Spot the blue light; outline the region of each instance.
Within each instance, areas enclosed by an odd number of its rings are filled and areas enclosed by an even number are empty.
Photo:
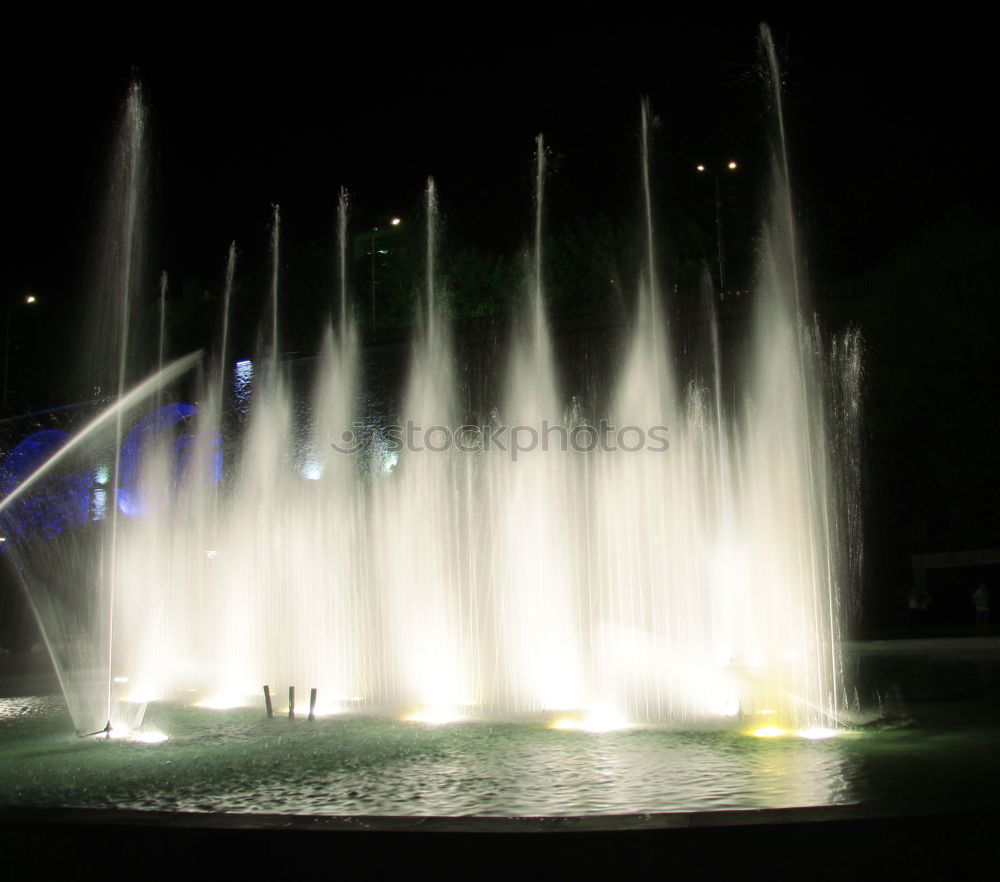
[[[159,438],[164,438],[169,434],[167,447],[172,463],[173,482],[176,487],[190,466],[195,444],[195,434],[187,428],[189,419],[198,413],[198,407],[174,402],[144,415],[126,437],[122,445],[118,487],[116,500],[120,511],[129,516],[140,515],[144,509],[139,483],[144,456],[151,451]],[[216,435],[211,451],[210,478],[213,483],[218,483],[222,473],[222,435]]]
[[[0,535],[18,541],[36,533],[48,538],[53,538],[68,529],[80,526],[86,522],[90,504],[89,495],[91,480],[89,474],[55,474],[41,480],[25,495],[12,504],[0,518]],[[59,430],[43,430],[32,434],[20,441],[0,465],[0,496],[6,496],[61,448],[69,438],[66,432]]]

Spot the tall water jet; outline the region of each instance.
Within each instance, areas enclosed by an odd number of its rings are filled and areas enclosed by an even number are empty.
[[[221,408],[224,397],[228,363],[229,331],[231,302],[237,257],[236,241],[232,241],[228,251],[223,292],[221,327],[221,335],[219,347],[218,362],[217,400]]]
[[[545,214],[546,148],[543,135],[536,137],[533,246],[528,306],[520,320],[515,319],[515,331],[501,416],[510,433],[510,452],[494,451],[491,455],[497,531],[491,541],[499,547],[496,576],[501,605],[498,615],[506,689],[502,703],[524,711],[579,707],[584,698],[579,627],[579,608],[572,585],[574,569],[572,554],[572,494],[566,450],[560,447],[565,429],[545,308],[543,247]]]
[[[157,372],[162,371],[164,364],[164,360],[166,337],[166,299],[168,287],[168,276],[165,270],[161,274],[160,278],[159,295],[158,349],[157,366]],[[157,400],[159,405],[159,397]]]
[[[842,503],[831,491],[830,474],[841,467],[826,439],[826,365],[818,334],[806,310],[806,296],[801,278],[779,65],[769,30],[761,26],[761,41],[775,124],[772,148],[773,178],[771,197],[762,242],[751,366],[753,382],[745,408],[746,434],[740,467],[745,479],[740,498],[743,534],[754,549],[753,610],[749,612],[769,645],[787,644],[781,658],[767,663],[781,674],[773,676],[769,690],[773,703],[800,717],[799,708],[808,708],[827,723],[838,720],[843,681],[840,647],[841,615],[837,599],[840,583],[830,517]]]
[[[595,459],[594,490],[599,514],[594,528],[597,570],[603,574],[595,587],[595,605],[600,611],[596,635],[597,672],[602,690],[619,711],[636,718],[667,716],[682,718],[693,713],[687,697],[676,693],[703,676],[687,669],[700,663],[700,613],[690,609],[704,601],[696,555],[680,553],[697,532],[697,500],[692,497],[690,456],[700,448],[685,437],[684,411],[677,406],[675,377],[657,273],[651,178],[650,174],[653,116],[647,99],[640,103],[640,165],[645,253],[623,375],[613,393],[609,422],[623,432],[628,425],[670,434],[670,449],[615,450]]]
[[[140,264],[141,206],[145,176],[144,149],[145,112],[140,88],[137,83],[132,86],[126,108],[124,131],[123,170],[124,204],[121,219],[118,296],[121,304],[120,341],[118,359],[117,398],[122,399],[126,386],[126,371],[128,362],[132,305]],[[119,505],[112,506],[110,537],[106,565],[108,639],[107,644],[107,709],[106,716],[109,726],[112,716],[115,597],[118,569],[117,550]],[[120,480],[120,453],[122,437],[122,412],[119,408],[116,415],[114,469],[112,475],[112,499],[117,503]]]
[[[272,270],[270,292],[271,318],[271,356],[275,376],[277,373],[277,367],[279,359],[279,302],[278,297],[279,287],[280,247],[280,207],[275,203],[273,210],[271,236]]]
[[[338,264],[339,284],[338,288],[339,300],[339,320],[337,328],[342,337],[347,334],[347,237],[349,206],[349,198],[346,188],[342,186],[339,191],[338,198],[337,224]]]
[[[456,390],[451,339],[441,322],[435,270],[438,215],[436,185],[431,177],[425,189],[425,276],[418,309],[418,325],[401,417],[408,435],[412,426],[413,443],[400,450],[397,471],[375,488],[373,542],[388,542],[375,562],[383,613],[388,627],[389,690],[394,700],[410,706],[417,714],[455,714],[459,706],[470,703],[469,665],[462,612],[462,585],[457,556],[459,538],[457,517],[454,451],[446,448],[447,433],[456,420]]]

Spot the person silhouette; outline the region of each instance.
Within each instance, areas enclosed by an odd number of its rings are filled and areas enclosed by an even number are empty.
[[[976,616],[976,631],[977,635],[985,634],[989,626],[990,612],[990,595],[985,583],[980,582],[977,587],[972,593],[971,598],[975,608]]]

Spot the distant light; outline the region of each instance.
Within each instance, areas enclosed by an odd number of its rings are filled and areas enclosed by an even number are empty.
[[[786,730],[776,726],[765,726],[754,730],[751,734],[757,737],[777,737],[787,734]]]
[[[109,479],[109,466],[100,466],[95,470],[94,480],[96,484],[101,485],[106,484]]]
[[[125,683],[129,682],[129,677],[118,676],[113,678],[113,682],[118,683]]]
[[[391,225],[394,226],[399,226],[402,220],[398,217],[393,217],[391,220]]]
[[[218,551],[214,549],[210,549],[205,551],[206,557],[209,559],[214,559],[218,555]]]
[[[738,167],[736,162],[734,161],[729,161],[727,164],[727,168],[731,171],[735,171]]]
[[[245,366],[252,365],[252,361],[248,359],[244,359],[246,360],[241,360],[236,362],[236,367],[241,367]]]
[[[6,537],[2,536],[0,536],[0,543],[5,542],[7,541]]]
[[[706,170],[706,166],[703,164],[698,164],[695,169],[699,172],[703,172]]]
[[[819,740],[834,737],[839,733],[836,730],[824,727],[814,727],[800,730],[796,734],[801,737],[811,740]]]
[[[34,304],[38,299],[33,295],[29,294],[25,296],[24,301],[27,304]]]

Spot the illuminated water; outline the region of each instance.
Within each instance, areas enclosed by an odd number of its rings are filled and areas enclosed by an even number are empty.
[[[150,414],[116,409],[114,438],[73,451],[74,466],[96,476],[86,525],[55,537],[26,537],[10,552],[38,611],[79,731],[139,724],[147,701],[169,700],[235,708],[257,700],[265,683],[279,698],[294,685],[301,705],[317,687],[321,710],[501,720],[542,714],[604,725],[747,721],[796,729],[840,726],[853,699],[839,650],[845,599],[857,558],[857,439],[860,362],[856,336],[825,341],[813,325],[800,272],[783,131],[776,140],[773,193],[763,224],[759,278],[744,364],[727,372],[719,355],[714,320],[704,330],[702,365],[682,363],[669,346],[672,303],[655,261],[658,236],[649,183],[650,110],[643,104],[640,133],[646,251],[624,358],[615,368],[606,398],[583,406],[573,390],[560,387],[545,309],[545,144],[537,139],[533,261],[525,304],[507,358],[493,367],[500,394],[481,405],[491,425],[523,426],[526,435],[554,425],[564,433],[600,423],[666,433],[670,448],[603,451],[391,451],[382,436],[362,455],[345,456],[332,449],[355,422],[364,384],[344,280],[304,422],[280,358],[280,213],[273,208],[270,314],[260,357],[226,370],[227,301],[220,357],[195,390],[198,408],[172,403]],[[456,427],[469,419],[455,353],[436,290],[436,187],[430,180],[426,196],[426,272],[419,284],[417,330],[400,416],[422,427]],[[145,349],[129,319],[140,262],[144,110],[134,89],[126,113],[120,230],[108,254],[120,342],[104,358],[117,365],[118,397],[124,395],[126,370]],[[396,724],[325,722],[314,730],[391,745]],[[477,750],[491,730],[478,724],[448,737]],[[176,711],[179,746],[185,729],[210,719],[199,711]],[[705,736],[705,754],[729,755],[725,736]],[[620,745],[670,745],[658,735],[636,734]],[[340,200],[339,247],[345,264],[347,205]],[[227,291],[237,260],[230,250]]]
[[[537,723],[464,723],[440,726],[355,716],[326,717],[313,721],[265,718],[261,708],[227,711],[159,704],[149,707],[143,731],[170,733],[160,744],[80,739],[72,735],[64,703],[58,698],[0,698],[0,806],[67,806],[173,810],[368,815],[571,815],[754,809],[853,803],[935,811],[991,804],[1000,780],[992,758],[1000,728],[1000,646],[927,651],[930,640],[915,654],[868,649],[860,675],[867,693],[899,691],[894,710],[906,712],[906,724],[819,741],[753,738],[735,729],[642,729],[598,734],[548,729]]]

